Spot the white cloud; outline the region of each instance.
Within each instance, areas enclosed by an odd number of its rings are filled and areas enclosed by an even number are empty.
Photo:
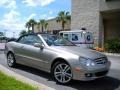
[[[0,21],[1,21],[0,24],[0,28],[2,31],[6,31],[6,36],[11,37],[16,36],[14,37],[18,37],[19,34],[21,30],[25,30],[26,28],[25,27],[25,23],[30,19],[31,19],[37,15],[34,13],[27,17],[21,17],[21,15],[18,11],[12,10],[11,11],[5,14],[4,15],[3,17]]]
[[[14,0],[10,2],[7,7],[8,8],[16,9],[17,5],[16,4],[16,0],[15,2]]]
[[[51,15],[54,13],[51,11],[49,11],[48,14],[44,14],[40,15],[39,19],[40,18],[41,19],[45,19],[46,20],[55,18],[55,16]]]
[[[8,8],[12,9],[16,9],[17,5],[16,6],[16,1],[14,0],[1,0],[0,3],[0,7]]]
[[[20,17],[20,13],[16,11],[12,10],[8,13],[4,14],[4,20],[5,20],[9,22],[10,21],[11,23],[11,21],[15,21],[16,20],[19,15]],[[12,19],[13,19],[14,20],[12,20]]]
[[[42,14],[41,16],[40,14],[40,19],[46,19],[47,18],[47,14]]]
[[[21,16],[20,13],[14,10],[11,10],[11,11],[5,14],[4,15],[2,19],[0,21],[1,21],[0,24],[0,28],[3,30],[7,30],[7,34],[9,31],[9,35],[8,33],[7,36],[11,36],[14,31],[18,36],[18,34],[19,32],[24,29],[25,22],[23,21],[22,20],[20,17]]]
[[[49,11],[49,14],[52,15],[53,13],[53,11]]]
[[[27,21],[34,18],[36,15],[37,14],[33,13],[27,18]]]
[[[52,17],[47,17],[47,20],[55,18],[56,17],[50,16]]]
[[[39,6],[46,6],[50,4],[56,0],[23,0],[22,2],[28,6],[34,6],[32,7]]]

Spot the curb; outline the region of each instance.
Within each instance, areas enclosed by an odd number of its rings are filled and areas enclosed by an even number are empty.
[[[0,51],[5,51],[5,49],[0,49]]]
[[[15,79],[27,84],[31,85],[31,86],[39,88],[37,89],[39,90],[55,90],[55,89],[47,86],[43,84],[37,82],[28,78],[14,72],[8,69],[2,65],[0,63],[0,71],[7,75],[11,77],[14,77]]]
[[[102,53],[109,56],[120,56],[120,54],[112,53]]]

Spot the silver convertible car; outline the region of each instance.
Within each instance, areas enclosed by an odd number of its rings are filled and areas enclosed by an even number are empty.
[[[72,79],[77,80],[82,80],[86,81],[91,80],[96,80],[94,79],[105,77],[108,72],[110,68],[110,64],[112,64],[108,60],[106,56],[100,53],[93,50],[88,49],[84,49],[74,45],[74,44],[67,40],[61,37],[56,36],[49,34],[27,34],[29,35],[24,35],[20,37],[17,41],[13,41],[6,43],[5,49],[5,53],[7,58],[7,63],[9,67],[15,67],[17,63],[18,64],[21,64],[36,68],[47,72],[51,73],[54,78],[58,83],[65,84],[71,81]]]

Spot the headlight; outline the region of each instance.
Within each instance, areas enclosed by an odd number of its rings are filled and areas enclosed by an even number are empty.
[[[91,59],[83,58],[85,57],[80,57],[80,64],[85,65],[83,66],[91,67],[95,66],[95,64]]]

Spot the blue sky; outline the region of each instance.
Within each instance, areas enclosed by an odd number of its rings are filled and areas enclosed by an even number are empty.
[[[40,19],[51,19],[57,16],[58,12],[61,11],[69,11],[71,14],[71,0],[1,0],[0,3],[0,32],[3,31],[1,32],[6,32],[5,35],[9,37],[12,37],[14,32],[14,36],[17,37],[18,37],[19,32],[24,29],[25,29],[25,24],[29,19],[34,18],[37,22]]]

